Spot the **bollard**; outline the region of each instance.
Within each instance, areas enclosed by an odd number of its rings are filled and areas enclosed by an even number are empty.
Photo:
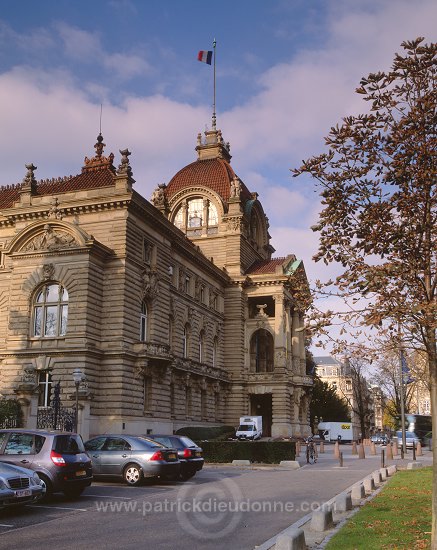
[[[397,456],[398,454],[398,442],[396,439],[393,443],[393,456]]]
[[[370,445],[370,453],[373,457],[374,456],[377,454],[376,451],[376,447],[374,442],[372,441]]]
[[[355,504],[359,504],[362,499],[365,498],[365,491],[363,483],[355,484],[352,488],[351,495],[352,503]]]
[[[419,456],[423,456],[422,446],[421,445],[421,444],[420,440],[417,444],[416,455]]]
[[[385,452],[383,448],[381,451],[381,468],[385,468]]]
[[[336,512],[345,512],[352,509],[352,500],[351,493],[340,493],[336,498],[334,504],[334,508]]]
[[[393,454],[392,447],[391,443],[388,443],[386,447],[386,455],[387,461],[393,459]]]
[[[343,467],[343,452],[340,452],[339,455],[339,466],[342,467]]]
[[[320,443],[320,452],[319,450],[320,454],[321,454],[325,452],[324,449],[324,443],[322,440]]]
[[[364,459],[365,457],[365,453],[364,448],[362,444],[361,443],[358,447],[358,458],[360,459]]]
[[[335,458],[339,458],[339,444],[337,440],[334,445],[334,456]]]
[[[357,448],[357,444],[354,440],[352,443],[352,450],[351,454],[353,455],[357,455],[358,453]]]
[[[371,494],[374,489],[375,491],[375,483],[373,477],[368,477],[363,480],[363,483],[366,495],[367,494]]]
[[[413,453],[413,461],[417,460],[416,459],[416,445],[414,441],[413,440],[413,445],[412,449]]]
[[[311,520],[310,529],[313,531],[321,532],[330,529],[334,524],[333,522],[332,509],[330,506],[325,504],[318,508],[317,510],[313,511]]]
[[[306,544],[304,531],[301,529],[293,529],[287,531],[287,534],[282,534],[277,537],[275,547],[274,545],[275,550],[304,550],[307,548]]]
[[[375,472],[374,471],[372,475],[375,485],[380,485],[382,482],[382,477],[380,472],[379,470]]]

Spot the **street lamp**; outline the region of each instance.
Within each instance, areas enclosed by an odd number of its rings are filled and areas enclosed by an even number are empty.
[[[81,371],[79,367],[75,368],[72,374],[74,383],[75,385],[75,398],[76,402],[75,415],[75,420],[74,429],[75,433],[77,433],[78,423],[78,404],[79,398],[78,394],[79,388],[80,383],[84,380],[84,375],[82,371]]]

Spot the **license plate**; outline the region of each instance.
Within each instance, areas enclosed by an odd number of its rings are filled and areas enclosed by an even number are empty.
[[[76,471],[75,475],[78,476],[86,476],[86,471],[84,470],[78,470],[80,471]]]
[[[197,457],[201,457],[201,453],[199,452],[195,452],[195,456]]]
[[[19,497],[24,497],[31,496],[32,493],[30,489],[26,489],[24,490],[19,490],[15,491],[15,493],[16,497],[21,498]]]
[[[176,459],[176,454],[171,453],[169,454],[168,455],[168,459]]]

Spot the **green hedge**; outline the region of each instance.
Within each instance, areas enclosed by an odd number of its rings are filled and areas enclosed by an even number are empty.
[[[235,428],[231,426],[217,426],[215,427],[186,427],[178,429],[176,432],[177,435],[184,435],[196,441],[205,440],[225,440],[231,437],[235,437]]]
[[[295,460],[295,442],[287,441],[257,441],[253,442],[247,441],[197,441],[202,448],[204,457],[206,462],[217,463],[229,463],[235,460],[248,460],[252,463],[259,463],[276,464],[284,460]]]
[[[13,399],[0,399],[0,428],[19,427],[22,425],[22,412],[20,404],[17,400]]]

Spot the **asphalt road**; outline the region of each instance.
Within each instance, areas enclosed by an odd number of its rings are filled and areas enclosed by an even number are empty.
[[[333,446],[328,446],[315,465],[305,465],[297,470],[285,470],[275,467],[254,469],[225,466],[207,466],[189,482],[164,482],[138,487],[128,487],[121,482],[110,481],[93,483],[78,500],[71,501],[60,495],[55,495],[50,502],[1,512],[0,519],[0,548],[9,550],[34,548],[57,549],[115,549],[162,548],[186,550],[196,548],[206,549],[251,550],[381,466],[380,449],[377,456],[368,456],[363,460],[351,455],[351,446],[343,445],[344,460],[342,468],[333,456]]]

